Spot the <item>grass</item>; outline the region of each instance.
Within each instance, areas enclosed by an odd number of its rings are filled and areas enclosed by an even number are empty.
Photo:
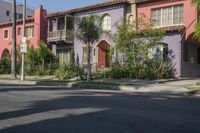
[[[192,91],[193,92],[200,92],[200,82],[198,82],[198,84],[197,82],[195,86],[191,86],[185,87],[188,89]]]

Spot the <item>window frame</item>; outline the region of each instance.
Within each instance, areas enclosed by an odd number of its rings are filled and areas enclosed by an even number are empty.
[[[107,32],[111,31],[112,27],[112,20],[110,15],[108,14],[104,14],[101,21],[102,23],[102,30],[106,32]],[[106,26],[105,24],[104,26],[105,22],[104,20],[107,18],[105,17],[109,17],[107,19]],[[106,27],[106,28],[105,29],[105,27]]]
[[[9,29],[4,29],[4,30],[3,34],[4,32],[3,36],[4,40],[8,40],[9,38]],[[7,30],[7,37],[5,37],[5,33]]]
[[[34,37],[34,26],[32,25],[30,26],[26,26],[25,29],[25,37],[30,38]],[[29,37],[29,32],[31,32],[27,29],[32,29],[31,37],[30,35]]]
[[[152,26],[153,24],[153,27],[158,28],[156,27],[160,28],[158,27],[164,27],[178,25],[184,24],[184,4],[179,4],[175,5],[168,6],[156,8],[151,9],[151,15],[150,15]],[[171,11],[172,12],[171,17],[171,24],[165,25],[163,25],[163,9],[164,9],[166,8],[172,8]],[[174,22],[174,9],[175,7],[179,7],[179,11],[180,9],[181,6],[183,10],[183,16],[182,14],[183,19],[182,22],[180,22],[176,24]],[[154,21],[157,21],[155,20],[153,20],[153,12],[158,10],[159,10],[160,10],[160,17],[159,15],[160,21],[160,25],[157,25],[157,24],[154,26]],[[169,10],[168,12],[168,17],[169,15]],[[178,18],[180,19],[180,15]],[[179,14],[181,12],[178,12],[178,13]]]

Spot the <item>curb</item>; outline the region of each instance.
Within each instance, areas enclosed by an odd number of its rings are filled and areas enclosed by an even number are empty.
[[[133,91],[137,89],[133,86],[137,86],[139,85],[129,86],[119,86],[103,85],[88,84],[78,83],[79,84],[71,83],[66,83],[50,82],[44,82],[32,81],[28,81],[12,80],[0,80],[0,84],[13,85],[39,85],[44,86],[42,85],[47,86],[55,86],[71,88],[78,88],[87,89],[85,88],[90,89],[104,89],[108,90],[125,91]]]

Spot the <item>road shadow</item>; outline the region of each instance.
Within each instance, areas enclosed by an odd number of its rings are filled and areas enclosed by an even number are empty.
[[[195,97],[189,97],[179,94],[153,93],[133,93],[125,94],[90,92],[78,92],[67,96],[63,96],[53,99],[33,102],[30,106],[14,111],[0,113],[0,127],[2,121],[7,122],[14,120],[18,122],[13,124],[15,125],[0,129],[0,133],[95,133],[165,133],[199,133],[200,131],[199,122],[200,118],[199,114],[200,110],[200,99]],[[60,114],[59,110],[62,110],[62,116]],[[32,121],[33,118],[36,121]]]

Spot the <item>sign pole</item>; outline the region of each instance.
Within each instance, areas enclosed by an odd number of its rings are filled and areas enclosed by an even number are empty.
[[[26,43],[25,34],[25,30],[26,16],[26,0],[24,0],[23,13],[23,36],[22,43],[23,47],[22,45],[23,48],[21,49],[24,49]],[[25,75],[24,71],[25,65],[25,51],[22,50],[21,53],[22,51],[22,60],[21,75],[21,81],[24,81],[25,79]]]

